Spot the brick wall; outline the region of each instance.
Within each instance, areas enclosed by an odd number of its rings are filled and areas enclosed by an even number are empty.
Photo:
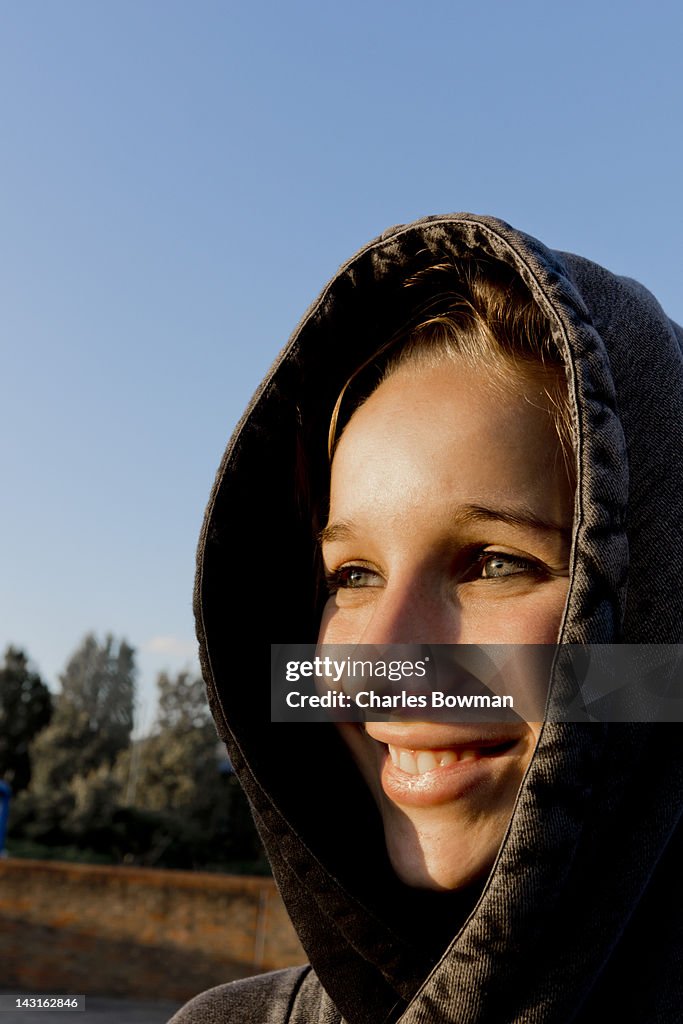
[[[306,962],[272,879],[187,872],[22,860],[0,859],[0,971],[2,988],[42,992],[65,992],[183,1000],[212,985],[259,972]]]

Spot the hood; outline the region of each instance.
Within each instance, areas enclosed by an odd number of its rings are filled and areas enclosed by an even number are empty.
[[[315,583],[316,547],[312,497],[327,488],[327,431],[336,398],[351,373],[407,318],[406,300],[399,282],[411,271],[445,256],[473,254],[500,260],[514,267],[548,317],[565,360],[575,424],[577,484],[569,595],[560,640],[568,644],[679,644],[683,620],[683,538],[680,525],[683,500],[683,334],[644,287],[574,255],[553,251],[499,220],[456,213],[391,228],[345,263],[308,311],[252,400],[228,445],[209,504],[199,547],[195,607],[202,664],[215,720],[249,800],[287,908],[320,981],[348,1024],[524,1021],[677,1020],[683,995],[680,905],[683,785],[680,725],[545,723],[494,868],[476,892],[445,894],[414,891],[398,881],[389,867],[377,812],[332,725],[270,723],[269,644],[315,642],[320,611]]]

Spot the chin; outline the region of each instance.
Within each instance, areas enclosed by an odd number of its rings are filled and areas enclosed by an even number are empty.
[[[453,891],[466,888],[485,877],[491,869],[505,833],[505,823],[493,830],[489,821],[484,835],[478,834],[476,823],[464,835],[460,828],[453,829],[446,824],[414,821],[398,808],[385,809],[383,816],[386,847],[390,862],[398,878],[409,887],[439,891]]]

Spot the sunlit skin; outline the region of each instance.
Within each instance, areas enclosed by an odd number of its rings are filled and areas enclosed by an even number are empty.
[[[352,416],[337,446],[332,466],[329,521],[323,533],[323,555],[331,595],[323,612],[320,643],[555,644],[567,598],[573,493],[540,375],[519,375],[504,385],[497,370],[452,360],[430,369],[404,365],[386,380]],[[411,886],[452,890],[468,885],[490,869],[509,823],[516,796],[539,735],[540,723],[475,725],[403,721],[338,726],[381,812],[389,857],[398,876]],[[431,750],[439,766],[415,775],[415,759]]]

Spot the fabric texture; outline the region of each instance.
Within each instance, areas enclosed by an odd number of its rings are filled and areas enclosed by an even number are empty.
[[[681,910],[683,759],[679,724],[545,724],[496,862],[486,882],[468,893],[439,894],[408,889],[391,872],[375,807],[332,726],[270,724],[268,656],[270,642],[315,642],[321,605],[314,586],[315,530],[312,496],[326,488],[328,423],[335,400],[348,376],[404,321],[408,311],[400,282],[408,273],[450,255],[482,255],[512,265],[546,314],[565,359],[576,433],[577,487],[569,596],[560,638],[563,643],[680,643],[683,618],[683,458],[683,334],[642,286],[572,254],[558,253],[494,218],[453,213],[390,229],[345,264],[311,307],[257,392],[228,445],[209,504],[199,549],[195,607],[203,668],[214,718],[250,802],[285,903],[313,968],[239,982],[197,998],[173,1019],[178,1024],[297,1021],[357,1024],[541,1024],[611,1020],[646,1024],[683,1018],[683,916]],[[256,651],[241,642],[254,629],[263,642]]]
[[[200,1021],[204,1024],[222,1024],[226,1021],[236,1024],[251,1024],[255,1021],[267,1021],[271,1024],[305,1024],[312,1021],[322,1024],[342,1024],[338,1011],[322,988],[310,966],[273,972],[216,987],[196,997],[172,1017],[172,1024],[185,1024]]]

